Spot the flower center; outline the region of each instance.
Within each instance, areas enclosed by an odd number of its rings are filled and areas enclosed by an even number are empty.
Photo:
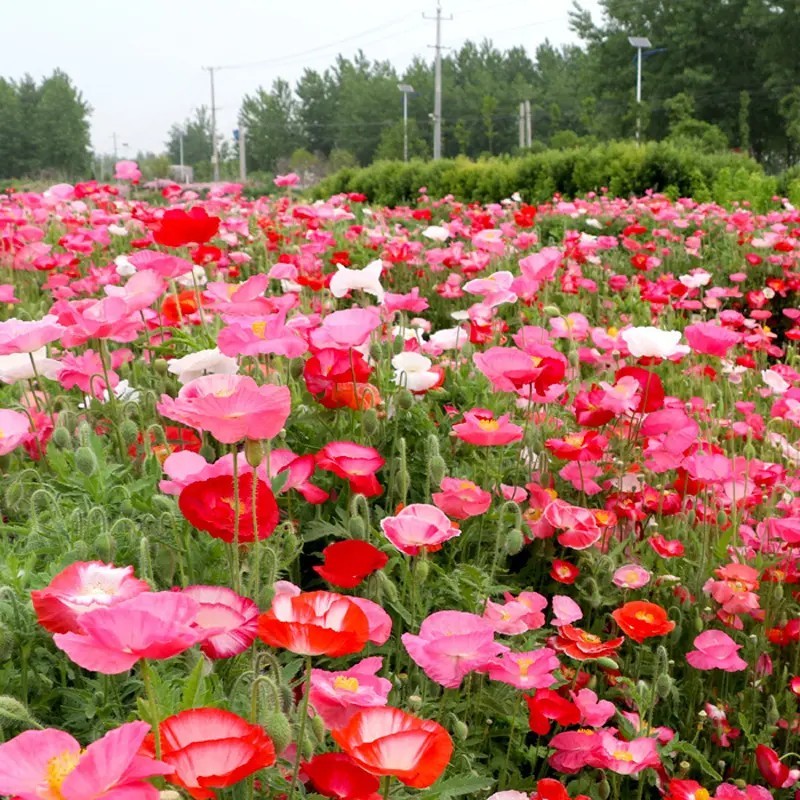
[[[580,447],[583,443],[584,438],[582,434],[569,434],[564,437],[564,442],[568,445],[574,447]]]
[[[616,760],[629,762],[634,760],[633,754],[628,751],[617,750],[613,752],[613,756]]]
[[[601,643],[601,638],[593,634],[587,632],[583,632],[581,637],[584,642],[591,643]]]
[[[259,321],[252,323],[251,328],[252,331],[258,338],[265,339],[266,322],[264,321]]]
[[[482,430],[487,431],[494,431],[498,430],[500,426],[498,421],[493,419],[482,419],[478,421],[478,425]]]
[[[459,484],[459,489],[471,489],[475,488],[475,484],[473,482],[469,481],[461,481]]]
[[[655,622],[655,617],[651,612],[640,611],[634,615],[637,620],[651,624]]]
[[[524,658],[517,660],[518,669],[522,678],[527,678],[530,666],[534,663],[534,659]]]
[[[63,796],[61,792],[61,788],[64,782],[69,775],[77,766],[82,754],[81,751],[65,751],[60,754],[50,759],[47,763],[45,774],[45,779],[47,786],[52,793],[54,800],[63,800]]]
[[[359,682],[357,678],[354,677],[340,676],[335,677],[334,684],[334,689],[350,692],[356,692],[359,688]]]
[[[710,794],[705,788],[701,788],[695,791],[694,800],[710,800]]]

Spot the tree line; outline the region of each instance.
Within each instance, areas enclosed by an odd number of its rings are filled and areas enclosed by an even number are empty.
[[[38,84],[29,74],[17,81],[0,78],[0,178],[28,177],[84,177],[90,172],[92,164],[89,119],[91,108],[66,73],[56,69],[51,76],[43,78]]]

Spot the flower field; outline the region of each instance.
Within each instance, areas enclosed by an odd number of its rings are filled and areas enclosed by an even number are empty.
[[[800,212],[778,197],[767,214],[651,194],[628,200],[602,195],[532,206],[517,197],[484,207],[421,195],[414,207],[384,208],[350,193],[311,203],[293,195],[290,175],[272,197],[247,201],[236,185],[215,186],[204,199],[173,184],[148,198],[95,182],[0,195],[0,695],[0,796],[29,800],[386,798],[760,800],[792,797],[800,776],[800,500],[800,375],[795,343],[800,339]]]

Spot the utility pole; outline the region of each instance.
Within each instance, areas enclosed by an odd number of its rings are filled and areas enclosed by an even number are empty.
[[[429,17],[423,14],[424,19],[436,21],[436,44],[432,47],[436,49],[435,64],[435,86],[433,119],[434,123],[433,150],[433,160],[441,159],[442,143],[442,81],[441,52],[442,48],[441,41],[441,25],[442,19],[441,0],[437,0],[436,17]],[[449,21],[453,19],[452,14],[444,20]]]
[[[115,161],[117,160],[118,156],[117,139],[117,135],[115,131],[112,135],[113,143],[113,153]]]
[[[524,149],[526,140],[525,133],[524,102],[521,101],[519,105],[518,126],[518,145],[520,150]]]
[[[531,105],[530,101],[526,100],[524,103],[525,115],[525,124],[526,144],[527,148],[531,148],[532,144],[532,128]]]
[[[184,162],[184,132],[181,128],[179,136],[179,150],[180,172],[180,179],[182,183],[186,183],[185,175]]]
[[[219,172],[219,160],[217,143],[216,124],[215,84],[214,74],[218,67],[202,67],[209,72],[210,80],[211,102],[211,128],[212,150],[211,158],[213,173],[213,181],[218,182],[220,177]]]

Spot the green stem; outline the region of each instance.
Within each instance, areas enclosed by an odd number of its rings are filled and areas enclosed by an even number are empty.
[[[391,777],[392,776],[386,775],[383,780],[383,787],[382,796],[383,800],[389,800],[390,795]]]
[[[311,677],[312,667],[311,658],[307,656],[306,661],[304,683],[304,691],[299,710],[300,715],[294,767],[290,786],[288,794],[288,800],[293,800],[297,783],[302,755],[305,731],[308,714],[308,708],[311,683]]]
[[[157,699],[154,691],[151,671],[148,663],[146,659],[142,659],[140,663],[141,667],[141,674],[150,709],[150,716],[154,732],[155,752],[155,759],[161,761],[161,740]]]
[[[240,515],[239,478],[238,471],[238,447],[235,443],[232,447],[232,471],[234,494],[233,502],[234,516],[234,538],[232,552],[232,581],[234,590],[241,595],[239,557],[239,537]]]

